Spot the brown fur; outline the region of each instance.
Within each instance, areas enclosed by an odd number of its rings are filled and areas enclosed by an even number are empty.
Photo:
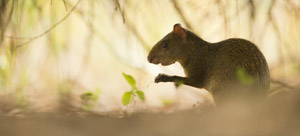
[[[267,63],[263,55],[257,47],[257,46],[247,40],[234,38],[215,43],[210,43],[203,40],[193,33],[182,28],[181,25],[175,24],[173,31],[168,34],[153,47],[148,56],[148,62],[156,64],[169,65],[178,62],[181,64],[185,72],[186,77],[172,76],[161,74],[156,77],[155,82],[174,82],[176,83],[181,82],[184,84],[199,88],[204,88],[210,92],[211,92],[217,104],[232,99],[242,99],[253,98],[257,96],[265,96],[269,87],[269,72]],[[248,78],[251,82],[247,83],[243,82],[241,78]],[[246,77],[239,77],[238,70]]]

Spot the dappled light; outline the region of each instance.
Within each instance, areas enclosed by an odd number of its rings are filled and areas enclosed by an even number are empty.
[[[37,130],[37,135],[113,135],[202,135],[299,135],[300,89],[300,0],[200,0],[74,0],[0,0],[0,135],[31,135]],[[226,50],[227,56],[216,51],[204,61],[195,63],[188,59],[180,57],[192,54],[199,54],[194,47],[183,55],[185,48],[171,49],[170,39],[181,45],[177,38],[187,43],[191,35],[198,35],[203,41],[192,39],[191,43],[216,45],[226,45],[220,42],[230,38],[238,38],[245,39],[250,42],[241,41],[232,44],[251,44],[251,48],[238,48]],[[266,97],[261,97],[250,102],[243,98],[220,105],[214,99],[222,97],[227,93],[216,96],[214,90],[241,90],[249,86],[258,88],[266,91]],[[224,74],[235,76],[234,80],[230,76],[209,78],[201,80],[189,80],[185,77],[198,77],[204,75],[219,75]],[[208,68],[205,72],[194,76],[195,70],[188,69],[191,64],[198,64],[197,68]],[[235,82],[242,86],[229,86]],[[218,62],[220,69],[213,67]],[[162,50],[168,50],[173,52],[157,52]],[[238,50],[237,55],[229,51]],[[207,49],[202,55],[212,50]],[[248,59],[246,55],[255,57]],[[256,45],[260,52],[255,51]],[[231,67],[236,68],[231,71]]]

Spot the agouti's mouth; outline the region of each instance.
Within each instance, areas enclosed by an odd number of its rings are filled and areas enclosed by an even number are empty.
[[[167,66],[172,64],[176,62],[161,62],[162,67],[163,66]]]
[[[148,61],[153,64],[157,64],[155,65],[160,64],[163,66],[171,65],[172,64],[176,62],[171,61],[161,60],[157,57],[152,57],[154,58],[148,57]]]

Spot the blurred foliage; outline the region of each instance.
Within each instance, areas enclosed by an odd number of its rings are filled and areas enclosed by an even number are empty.
[[[0,99],[1,135],[43,135],[47,134],[58,135],[95,135],[111,133],[126,135],[146,134],[193,135],[209,134],[222,135],[255,135],[259,133],[268,135],[299,135],[299,105],[300,95],[299,91],[300,67],[300,0],[147,0],[0,0]],[[149,50],[160,39],[172,30],[174,23],[181,23],[183,27],[187,28],[209,42],[218,42],[228,38],[235,37],[248,39],[257,45],[265,55],[268,62],[272,79],[269,101],[248,107],[238,102],[223,108],[216,108],[200,115],[188,112],[178,112],[172,115],[148,114],[140,114],[124,119],[107,119],[107,116],[124,117],[123,108],[127,111],[132,111],[128,105],[134,103],[133,107],[147,111],[157,111],[161,112],[177,110],[191,107],[190,101],[197,102],[194,106],[205,105],[200,98],[192,100],[192,95],[198,97],[195,92],[174,98],[170,92],[175,93],[168,84],[155,86],[152,80],[153,76],[162,71],[170,71],[170,66],[165,69],[148,64],[146,57]],[[253,84],[253,79],[240,67],[236,72],[238,79],[245,84]],[[134,101],[137,96],[140,101],[145,103],[141,109]],[[92,114],[93,109],[102,113],[105,117]],[[30,108],[37,113],[19,112]],[[125,73],[121,74],[123,72],[135,74],[135,78]],[[189,88],[183,88],[185,93],[189,93]],[[3,118],[4,113],[7,117],[12,116],[15,118]],[[147,91],[147,102],[145,96],[143,91]],[[91,89],[92,86],[98,86],[102,89],[97,88]],[[179,82],[174,85],[180,86],[183,82]],[[123,90],[130,86],[129,91]],[[171,127],[166,129],[166,125]],[[50,112],[54,110],[59,112]]]
[[[16,103],[18,107],[22,107],[22,108],[26,107],[28,103],[27,102],[26,89],[28,82],[28,78],[29,78],[27,73],[25,72],[27,71],[22,71],[19,84],[18,85],[17,91],[16,94],[16,102],[18,103]]]
[[[174,104],[175,103],[174,100],[167,99],[163,99],[162,101],[164,106],[166,107]]]
[[[245,38],[257,44],[266,57],[269,65],[272,78],[285,80],[297,85],[300,77],[300,42],[299,38],[300,32],[300,5],[299,0],[245,0],[241,1],[235,0],[171,0],[151,1],[129,0],[46,0],[0,0],[0,94],[15,93],[17,103],[26,105],[31,101],[28,94],[38,100],[40,93],[45,93],[41,99],[57,93],[76,94],[75,90],[84,91],[91,86],[101,86],[101,92],[108,92],[119,99],[123,89],[122,78],[118,75],[121,71],[130,71],[136,75],[141,82],[146,81],[144,75],[153,74],[161,69],[150,67],[146,60],[147,53],[152,46],[172,29],[173,24],[180,23],[185,27],[210,42],[216,42],[233,37]],[[125,78],[132,89],[124,93],[120,105],[128,105],[135,95],[144,102],[145,97],[143,92],[137,89],[134,78],[124,73]],[[236,74],[244,84],[251,84],[253,81],[242,69],[238,69]],[[88,105],[92,104],[97,93],[93,91],[87,91],[83,101]]]
[[[84,109],[87,110],[88,110],[92,109],[98,100],[100,92],[100,89],[98,88],[96,88],[95,91],[87,91],[81,94],[81,100],[84,106]]]
[[[11,79],[13,75],[13,71],[12,71],[14,66],[15,58],[15,52],[12,52],[9,48],[5,48],[5,50],[0,51],[0,83],[1,87],[0,88],[4,90],[8,90],[9,87],[11,87]]]

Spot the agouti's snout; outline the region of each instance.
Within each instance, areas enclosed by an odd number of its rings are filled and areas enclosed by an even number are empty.
[[[147,58],[149,63],[158,64],[159,62],[157,57],[154,57],[150,55],[149,54]]]
[[[153,58],[149,55],[148,55],[147,59],[149,63],[152,63]]]

